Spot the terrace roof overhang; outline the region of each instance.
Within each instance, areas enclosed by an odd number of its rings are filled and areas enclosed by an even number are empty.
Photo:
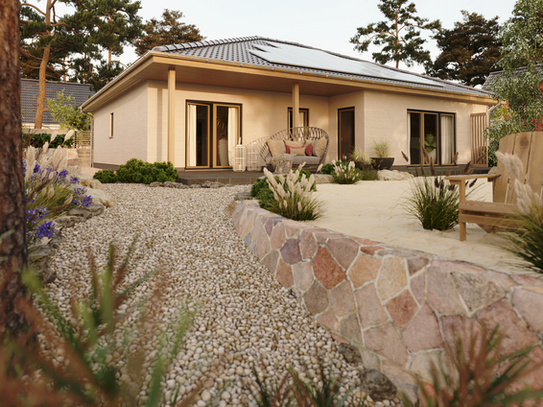
[[[370,90],[389,93],[421,96],[445,100],[486,105],[493,105],[494,101],[490,96],[448,91],[440,88],[431,89],[409,84],[391,84],[376,80],[348,77],[327,73],[311,72],[294,68],[282,68],[241,63],[154,51],[149,51],[81,106],[83,112],[94,112],[126,92],[147,81],[168,81],[169,71],[175,70],[176,83],[182,83],[291,93],[294,84],[298,84],[300,94],[328,97],[365,90]]]

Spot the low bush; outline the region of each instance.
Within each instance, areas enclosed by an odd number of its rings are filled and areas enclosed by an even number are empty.
[[[334,172],[334,166],[330,163],[326,163],[328,164],[324,164],[321,170],[322,175],[323,174],[330,175]],[[339,160],[338,162],[340,162]]]
[[[285,176],[275,177],[266,169],[264,170],[269,188],[270,193],[265,189],[261,189],[258,197],[261,207],[290,219],[297,220],[313,220],[322,216],[322,204],[311,196],[311,192],[316,190],[314,177],[311,174],[308,178],[301,173],[302,165],[296,171],[292,171]]]
[[[117,182],[117,177],[114,170],[106,169],[105,170],[101,170],[95,173],[93,177],[93,178],[98,180],[102,183],[113,183]]]
[[[47,143],[51,149],[62,147],[69,148],[73,146],[74,142],[73,136],[66,140],[65,138],[66,134],[58,134],[51,143],[52,134],[48,133],[38,133],[34,134],[28,133],[23,133],[23,143],[26,147],[31,146],[35,148],[41,148]]]
[[[164,182],[168,181],[175,182],[178,177],[177,171],[176,171],[171,162],[148,163],[137,159],[131,159],[123,165],[120,165],[116,173],[117,181],[125,183],[140,183],[149,184],[153,182]]]

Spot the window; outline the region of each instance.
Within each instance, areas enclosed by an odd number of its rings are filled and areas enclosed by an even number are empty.
[[[305,108],[300,108],[299,111],[299,126],[302,127],[308,127],[309,125],[309,109]],[[287,128],[292,128],[293,126],[293,118],[292,120],[293,108],[288,107],[288,119]]]
[[[456,152],[455,141],[455,115],[450,113],[415,111],[408,111],[408,123],[410,164],[427,164],[430,162],[424,158],[423,147],[428,153],[428,157],[436,164],[446,165],[453,164],[454,158]]]
[[[112,111],[110,114],[110,123],[109,138],[113,138],[114,134],[114,114]]]

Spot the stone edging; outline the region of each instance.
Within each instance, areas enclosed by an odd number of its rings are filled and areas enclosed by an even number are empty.
[[[444,350],[445,344],[453,344],[458,334],[464,339],[471,332],[485,326],[491,330],[498,322],[503,335],[502,350],[505,355],[535,344],[530,356],[533,361],[543,362],[543,278],[507,274],[468,263],[444,259],[428,253],[414,251],[342,234],[288,219],[260,208],[254,203],[241,201],[232,216],[236,231],[258,258],[274,275],[277,281],[289,290],[317,322],[329,329],[336,340],[356,345],[360,350],[364,367],[381,371],[402,391],[415,399],[417,391],[417,380],[430,381],[429,366]],[[543,367],[529,376],[529,384],[536,388],[543,388]]]

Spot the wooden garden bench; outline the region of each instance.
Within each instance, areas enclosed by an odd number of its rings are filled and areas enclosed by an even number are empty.
[[[502,228],[514,228],[516,223],[514,217],[517,212],[516,197],[511,176],[503,164],[498,162],[496,175],[468,175],[450,176],[445,178],[452,184],[459,185],[459,211],[460,241],[466,241],[466,223],[476,223],[487,231],[491,231]],[[541,196],[543,183],[543,132],[513,134],[500,139],[499,151],[503,153],[509,153],[519,157],[523,164],[525,171],[525,176],[523,182],[529,184],[533,191]],[[466,183],[476,178],[485,178],[493,183],[493,202],[470,201],[466,199]]]

